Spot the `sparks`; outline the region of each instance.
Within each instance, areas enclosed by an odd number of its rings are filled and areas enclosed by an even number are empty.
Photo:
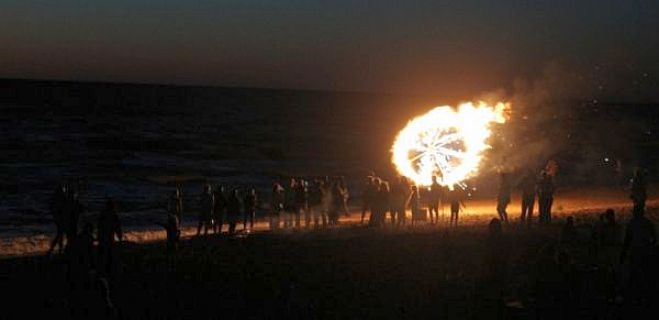
[[[459,105],[457,109],[446,106],[437,107],[425,114],[411,120],[404,129],[400,131],[392,147],[392,161],[400,174],[409,178],[419,185],[427,186],[432,183],[432,176],[437,176],[439,183],[450,188],[456,185],[460,185],[467,179],[474,176],[478,171],[484,151],[489,148],[487,141],[491,134],[490,127],[491,123],[502,123],[506,120],[504,114],[511,106],[507,103],[500,102],[492,107],[483,102],[475,104],[468,102]]]

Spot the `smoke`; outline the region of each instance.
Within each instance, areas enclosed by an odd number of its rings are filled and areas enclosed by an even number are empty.
[[[592,103],[598,101],[597,94],[597,85],[585,74],[559,63],[547,63],[538,76],[532,77],[519,77],[513,81],[512,87],[507,90],[501,88],[481,95],[481,99],[485,101],[507,101],[511,103],[512,107],[509,120],[504,124],[494,128],[494,134],[491,142],[492,148],[487,156],[483,168],[486,168],[485,173],[492,173],[502,171],[510,172],[530,169],[538,171],[564,147],[564,142],[572,138],[568,124],[570,119],[574,118],[577,110],[583,103]]]
[[[490,149],[484,161],[482,173],[489,174],[500,171],[517,172],[529,169],[537,171],[543,168],[549,159],[558,160],[559,176],[563,168],[569,168],[573,178],[591,179],[595,173],[598,159],[604,160],[605,152],[615,152],[617,159],[630,155],[633,132],[644,125],[641,120],[620,119],[612,129],[610,120],[606,120],[607,103],[626,102],[648,102],[651,95],[634,83],[653,83],[651,77],[636,68],[630,68],[623,64],[610,63],[606,66],[595,64],[587,68],[561,63],[552,62],[546,64],[536,76],[516,78],[510,88],[500,89],[485,93],[480,98],[486,101],[509,101],[512,106],[510,118],[505,124],[495,127]],[[611,158],[606,160],[612,164]]]

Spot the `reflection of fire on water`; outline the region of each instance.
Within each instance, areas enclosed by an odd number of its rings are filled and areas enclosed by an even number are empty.
[[[504,115],[511,105],[501,102],[491,106],[481,101],[476,104],[468,102],[460,104],[456,109],[446,106],[437,107],[425,114],[411,120],[404,129],[399,132],[392,148],[393,155],[392,160],[400,174],[409,178],[417,184],[427,186],[432,183],[432,176],[437,176],[439,183],[450,188],[475,175],[478,171],[483,151],[489,148],[487,141],[491,134],[490,123],[502,123],[506,120]]]

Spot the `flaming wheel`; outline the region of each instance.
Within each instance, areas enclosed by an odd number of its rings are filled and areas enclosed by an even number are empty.
[[[437,107],[422,115],[411,120],[404,129],[400,131],[392,147],[392,161],[400,174],[409,178],[417,184],[426,186],[432,184],[432,176],[437,176],[440,184],[451,187],[455,185],[461,185],[464,181],[477,173],[484,150],[489,148],[486,142],[490,134],[489,125],[494,122],[504,122],[503,112],[509,105],[499,102],[494,108],[481,102],[478,106],[471,103],[464,103],[456,109],[447,106]]]
[[[445,129],[436,129],[420,134],[416,144],[410,150],[411,155],[410,160],[417,171],[430,172],[440,178],[449,173],[452,169],[461,164],[464,158],[468,156],[465,152],[463,139],[455,129],[443,130]]]

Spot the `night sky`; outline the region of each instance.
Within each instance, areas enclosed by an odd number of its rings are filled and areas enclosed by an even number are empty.
[[[159,0],[71,0],[53,1],[1,0],[0,5],[0,77],[206,85],[425,93],[473,96],[483,91],[511,87],[516,79],[538,77],[548,64],[557,64],[595,78],[601,85],[623,90],[625,86],[637,87],[631,94],[621,93],[624,98],[659,101],[657,78],[659,74],[659,1],[562,0],[540,1],[380,1],[242,0],[231,1]]]

